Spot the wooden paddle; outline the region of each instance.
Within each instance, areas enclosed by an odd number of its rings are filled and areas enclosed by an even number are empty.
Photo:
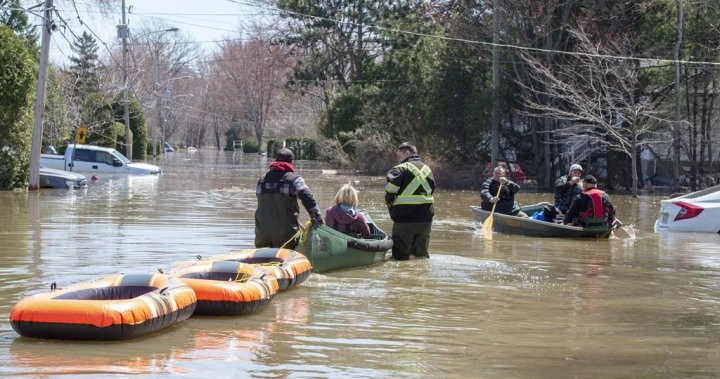
[[[487,219],[483,222],[482,229],[484,238],[488,239],[492,239],[492,234],[493,218],[494,212],[497,204],[497,200],[493,205],[491,212]],[[495,197],[498,198],[502,187],[501,183],[498,188],[497,193]]]
[[[630,232],[628,232],[621,221],[619,219],[615,218],[612,225],[612,231],[613,235],[617,238],[625,239],[633,237]]]

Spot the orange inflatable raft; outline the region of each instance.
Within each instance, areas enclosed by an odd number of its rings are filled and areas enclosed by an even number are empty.
[[[209,258],[210,261],[233,261],[256,265],[261,267],[272,275],[277,279],[280,291],[283,291],[293,287],[305,281],[311,272],[312,266],[306,256],[299,252],[290,249],[274,248],[261,248],[257,249],[248,249],[215,256]]]
[[[197,306],[193,315],[224,315],[228,316],[249,314],[265,307],[272,299],[278,290],[278,282],[274,276],[257,266],[234,261],[220,261],[204,260],[186,265],[180,264],[168,274],[176,277],[194,290],[197,297]]]
[[[192,289],[180,281],[161,274],[146,274],[114,275],[90,282],[77,284],[64,289],[34,295],[23,299],[12,308],[9,318],[13,329],[21,335],[28,337],[81,340],[122,340],[137,337],[172,325],[190,317],[196,306],[196,295]]]

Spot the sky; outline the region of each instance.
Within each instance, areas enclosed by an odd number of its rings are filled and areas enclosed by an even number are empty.
[[[219,41],[226,37],[236,38],[241,24],[256,18],[260,18],[268,12],[251,0],[125,0],[129,10],[126,15],[131,35],[136,35],[143,26],[162,24],[165,28],[178,27],[180,32],[189,39],[198,42],[204,51],[209,52],[216,48]],[[85,30],[93,35],[98,42],[100,56],[106,54],[123,41],[117,38],[117,26],[122,20],[120,0],[114,0],[117,9],[103,16],[91,0],[55,0],[55,6],[59,15],[54,17],[60,28],[52,36],[50,47],[50,60],[53,64],[66,65],[72,52],[70,43],[76,40]],[[41,0],[23,2],[26,7],[32,6]],[[41,22],[38,17],[35,22]]]

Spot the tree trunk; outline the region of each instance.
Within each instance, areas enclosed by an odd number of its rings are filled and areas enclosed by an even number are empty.
[[[638,151],[638,146],[637,133],[634,133],[633,143],[630,149],[631,165],[632,169],[631,173],[632,177],[632,189],[633,197],[638,197],[638,169],[637,165]]]
[[[674,156],[673,172],[674,176],[673,185],[675,191],[679,190],[680,166],[680,127],[681,119],[680,70],[680,53],[682,45],[684,9],[684,0],[679,0],[678,11],[678,36],[676,41],[674,54],[675,76],[675,111],[676,119],[673,132],[673,158]]]

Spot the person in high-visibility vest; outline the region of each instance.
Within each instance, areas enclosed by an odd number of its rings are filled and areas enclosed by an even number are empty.
[[[392,256],[394,260],[409,260],[411,255],[421,258],[429,258],[428,249],[434,212],[434,198],[435,182],[430,168],[421,162],[415,146],[407,142],[398,146],[396,153],[399,164],[388,171],[387,176],[387,183],[385,187],[385,202],[388,208],[390,216],[394,223],[392,229],[392,237],[393,241]]]

